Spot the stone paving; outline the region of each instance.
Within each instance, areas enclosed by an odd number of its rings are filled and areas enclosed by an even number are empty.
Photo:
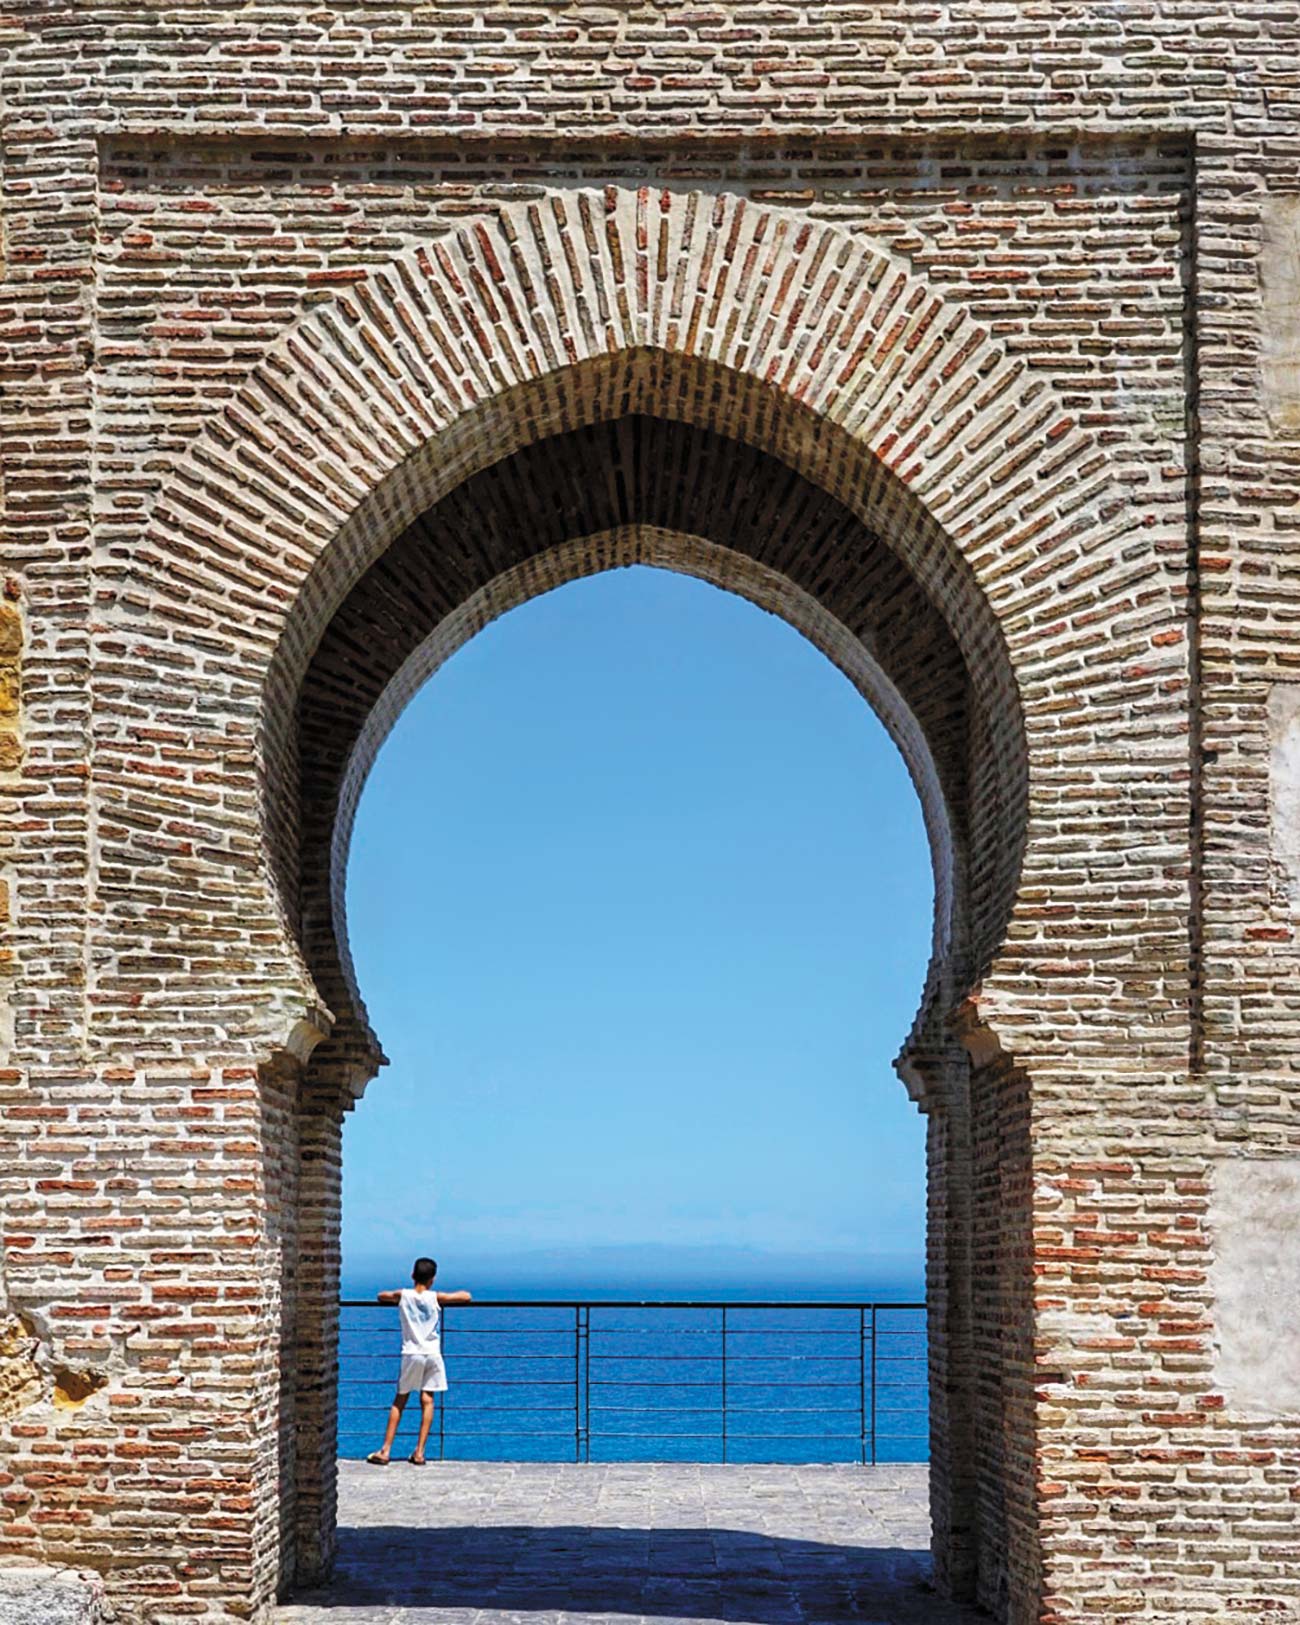
[[[301,1595],[274,1615],[278,1625],[634,1625],[708,1625],[974,1625],[976,1614],[941,1603],[929,1589],[927,1482],[925,1467],[484,1464],[447,1462],[418,1470],[401,1461],[385,1469],[347,1461],[340,1465],[340,1549],[336,1577],[329,1589]]]

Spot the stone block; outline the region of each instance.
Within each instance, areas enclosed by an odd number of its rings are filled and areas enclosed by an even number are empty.
[[[1284,435],[1300,437],[1300,195],[1274,195],[1266,199],[1262,213],[1263,240],[1259,263],[1261,306],[1261,361],[1266,407],[1275,429]]]
[[[1300,1158],[1253,1159],[1234,1158],[1218,1161],[1212,1179],[1211,1223],[1214,1236],[1215,1375],[1230,1410],[1253,1418],[1300,1416],[1300,1364],[1296,1352],[1296,1335],[1300,1320]]]
[[[1273,858],[1285,880],[1292,905],[1300,908],[1300,684],[1279,683],[1270,690],[1268,709],[1270,756],[1271,849]]]
[[[0,1567],[0,1625],[108,1625],[115,1617],[105,1599],[103,1581],[97,1577],[70,1570],[41,1566]]]

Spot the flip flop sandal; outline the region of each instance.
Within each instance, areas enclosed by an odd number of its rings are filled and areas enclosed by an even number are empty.
[[[389,1465],[389,1459],[378,1452],[372,1452],[367,1456],[366,1461],[370,1464],[381,1466],[385,1466]]]
[[[418,1467],[423,1467],[427,1465],[427,1458],[418,1458],[413,1454],[408,1459],[411,1464]]]

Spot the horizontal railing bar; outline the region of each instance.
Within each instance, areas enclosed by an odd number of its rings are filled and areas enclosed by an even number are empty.
[[[454,1445],[457,1441],[468,1444],[481,1439],[538,1439],[542,1440],[563,1439],[572,1445],[573,1431],[571,1424],[562,1428],[548,1429],[516,1429],[504,1430],[496,1428],[477,1430],[462,1430],[457,1434],[448,1431],[444,1436],[446,1445]]]
[[[814,1442],[852,1441],[856,1443],[860,1442],[860,1434],[856,1432],[817,1434],[792,1433],[736,1434],[728,1429],[728,1442],[738,1439],[756,1443],[772,1442],[776,1440]],[[672,1441],[680,1441],[690,1439],[721,1439],[721,1433],[655,1433],[648,1435],[634,1432],[612,1431],[602,1431],[601,1440],[610,1439],[641,1440],[649,1437]]]
[[[561,1378],[529,1378],[457,1377],[457,1386],[550,1387],[573,1387],[577,1379],[573,1377]],[[393,1386],[393,1382],[375,1377],[358,1377],[346,1379],[356,1388],[367,1387]],[[668,1388],[679,1384],[663,1384]]]
[[[488,1326],[474,1328],[460,1327],[457,1334],[461,1339],[482,1336],[495,1339],[516,1335],[530,1339],[537,1337],[572,1337],[572,1324],[561,1327],[526,1327],[514,1326],[493,1328]],[[367,1328],[367,1335],[377,1338],[388,1335],[391,1328]],[[652,1335],[648,1332],[635,1335]]]
[[[458,1366],[489,1361],[517,1363],[531,1363],[554,1367],[573,1364],[572,1349],[565,1355],[510,1354],[485,1351],[468,1351],[456,1348],[453,1342],[450,1347],[456,1358]],[[338,1356],[339,1365],[364,1368],[376,1365],[393,1365],[398,1355],[397,1343],[386,1353],[356,1355],[343,1351]],[[449,1345],[444,1340],[443,1349],[446,1353]],[[573,1334],[571,1330],[568,1341],[572,1342]]]
[[[819,1433],[780,1431],[747,1431],[739,1432],[729,1427],[728,1434],[729,1444],[734,1441],[743,1441],[761,1443],[779,1440],[792,1441],[815,1441],[828,1442],[851,1439],[860,1441],[861,1434],[858,1430],[827,1431]]]
[[[721,1388],[721,1379],[705,1380],[683,1380],[667,1383],[646,1379],[591,1378],[589,1387],[637,1388],[654,1388],[669,1391],[685,1388]],[[820,1382],[782,1381],[779,1385],[759,1382],[731,1380],[729,1376],[728,1388],[737,1387],[763,1389],[776,1386],[783,1388],[799,1387],[827,1391],[843,1390],[856,1391],[858,1386],[857,1382]]]
[[[858,1338],[859,1330],[857,1324],[843,1327],[728,1327],[727,1336],[763,1337],[792,1336]],[[569,1335],[572,1330],[571,1325],[535,1327],[515,1324],[506,1326],[461,1327],[460,1335],[470,1337],[478,1335],[497,1337],[514,1335],[555,1337]],[[664,1328],[647,1325],[616,1326],[596,1324],[590,1329],[604,1338],[626,1337],[643,1338],[659,1335]],[[698,1339],[721,1337],[721,1324],[710,1327],[669,1327],[674,1336]],[[920,1328],[882,1328],[881,1335],[900,1338],[919,1335]],[[480,1306],[461,1306],[462,1315]],[[366,1308],[383,1308],[383,1305],[367,1305]]]
[[[591,1387],[660,1389],[667,1392],[683,1389],[714,1389],[722,1387],[720,1381],[689,1381],[666,1384],[655,1383],[647,1380],[633,1380],[621,1381],[609,1379],[591,1382]],[[462,1379],[457,1382],[457,1388],[476,1387],[492,1388],[517,1386],[523,1388],[546,1386],[574,1388],[574,1381],[543,1384],[517,1381],[496,1383],[489,1379]],[[858,1385],[850,1383],[789,1382],[779,1386],[827,1393],[856,1391]],[[892,1407],[880,1405],[879,1414],[916,1415],[917,1406]],[[394,1385],[376,1380],[357,1380],[352,1383],[353,1388],[388,1389]],[[728,1386],[758,1390],[767,1389],[770,1384],[747,1382],[728,1383]]]
[[[707,1380],[680,1379],[669,1382],[656,1382],[650,1379],[634,1379],[594,1378],[590,1379],[588,1386],[593,1388],[597,1387],[652,1388],[670,1391],[688,1388],[721,1389],[721,1377]]]
[[[571,1351],[555,1353],[467,1348],[458,1341],[457,1349],[460,1359],[533,1360],[571,1360]],[[593,1348],[591,1357],[612,1360],[696,1361],[721,1358],[721,1350],[681,1354],[655,1353],[638,1353]],[[727,1358],[741,1361],[800,1360],[814,1359],[858,1361],[858,1354],[789,1352],[771,1351],[763,1353],[729,1353]],[[389,1359],[392,1351],[362,1351],[340,1350],[339,1360],[356,1362]],[[926,1356],[905,1354],[893,1355],[878,1351],[878,1363],[893,1365],[917,1365],[926,1363]],[[571,1340],[573,1334],[570,1328],[565,1335]],[[514,1335],[502,1332],[500,1336]],[[870,1348],[870,1338],[865,1345]]]
[[[670,1433],[656,1431],[648,1435],[634,1432],[602,1431],[598,1440],[594,1440],[592,1444],[597,1444],[607,1439],[644,1439],[648,1437],[677,1442],[689,1440],[721,1441],[721,1430],[720,1425],[718,1430],[709,1432],[694,1431],[679,1433]]]
[[[728,1325],[727,1337],[792,1336],[858,1338],[860,1329],[856,1325],[842,1329],[805,1327],[786,1328],[782,1327],[749,1327]],[[892,1332],[887,1335],[907,1336],[918,1335],[913,1330]],[[604,1335],[617,1335],[620,1329],[614,1328],[601,1328]],[[718,1335],[717,1331],[698,1335]],[[652,1335],[648,1331],[637,1335]]]
[[[515,1379],[475,1378],[456,1378],[456,1387],[488,1387],[515,1386],[531,1388],[538,1387],[553,1387],[574,1388],[577,1382],[577,1378]]]
[[[705,1379],[679,1379],[669,1382],[658,1382],[651,1378],[590,1378],[589,1387],[653,1388],[668,1391],[689,1388],[721,1388],[721,1378]],[[524,1379],[458,1378],[457,1387],[514,1387],[527,1388],[554,1387],[573,1388],[577,1379]],[[795,1387],[826,1391],[841,1389],[856,1390],[858,1385],[853,1382],[782,1380],[781,1384],[729,1379],[728,1386],[747,1388]],[[353,1388],[390,1388],[392,1383],[379,1378],[349,1378]],[[880,1384],[880,1389],[899,1385]],[[910,1411],[915,1407],[903,1407],[902,1411]]]
[[[831,1409],[815,1406],[780,1406],[769,1410],[741,1407],[729,1407],[729,1414],[753,1420],[769,1417],[774,1419],[797,1415],[814,1415],[836,1417],[857,1413],[857,1406]],[[635,1411],[635,1407],[616,1405],[597,1405],[592,1407],[593,1413],[609,1416]],[[700,1407],[681,1406],[674,1409],[669,1415],[689,1414],[698,1411]],[[707,1414],[719,1414],[715,1408],[710,1408]],[[658,1413],[649,1413],[652,1419],[658,1420]],[[639,1415],[646,1416],[645,1412],[634,1412]]]
[[[804,1364],[813,1362],[859,1365],[859,1359],[857,1355],[774,1354],[770,1355],[728,1355],[728,1364]],[[592,1363],[617,1361],[667,1363],[721,1363],[722,1354],[681,1356],[659,1355],[604,1354],[592,1349],[590,1356]],[[460,1349],[455,1351],[459,1366],[473,1360],[508,1361],[518,1363],[543,1360],[572,1362],[572,1356],[541,1356],[525,1354],[507,1354],[477,1353]],[[339,1356],[340,1365],[371,1361],[392,1364],[393,1354],[356,1356],[344,1353]],[[904,1387],[904,1382],[883,1383],[879,1386]],[[665,1380],[664,1386],[672,1386],[672,1380]]]
[[[721,1359],[721,1352],[709,1353],[704,1352],[681,1355],[650,1353],[605,1352],[593,1347],[591,1351],[591,1359],[641,1361],[652,1360],[657,1364],[663,1361],[680,1361],[698,1362]],[[773,1359],[802,1360],[818,1358],[858,1361],[858,1355],[845,1355],[787,1354],[783,1353],[738,1355],[728,1352],[728,1360],[769,1361]],[[519,1355],[507,1357],[524,1358],[528,1356]],[[493,1357],[485,1354],[479,1357]]]
[[[468,1425],[476,1419],[496,1418],[495,1428],[502,1418],[517,1417],[522,1421],[545,1422],[547,1426],[562,1427],[571,1433],[573,1426],[573,1409],[571,1405],[563,1407],[546,1407],[524,1411],[516,1407],[486,1406],[465,1406],[446,1412],[446,1423],[449,1429],[453,1426]],[[502,1423],[499,1430],[512,1431]]]
[[[446,1437],[449,1442],[487,1437],[508,1439],[521,1438],[572,1438],[571,1423],[550,1428],[504,1428],[448,1430]],[[788,1441],[829,1442],[861,1439],[857,1430],[818,1433],[762,1432],[737,1433],[729,1429],[728,1440],[762,1443],[778,1440]],[[689,1439],[721,1439],[720,1428],[712,1432],[693,1431],[681,1433],[671,1433],[657,1429],[640,1432],[628,1430],[601,1429],[600,1439],[657,1439],[674,1441]],[[928,1435],[898,1433],[878,1442],[884,1445],[902,1445],[925,1441]],[[370,1432],[341,1434],[342,1438],[370,1439]]]
[[[858,1384],[791,1380],[783,1379],[778,1386],[782,1388],[802,1388],[825,1391],[843,1388],[856,1388]],[[729,1380],[729,1388],[745,1388],[762,1389],[774,1386],[773,1384],[742,1380],[736,1381]]]
[[[455,1350],[458,1364],[474,1360],[521,1361],[547,1362],[552,1365],[559,1363],[572,1365],[572,1351],[565,1355],[501,1354],[469,1351]],[[384,1364],[392,1365],[396,1356],[396,1349],[384,1353],[357,1355],[341,1352],[338,1357],[340,1365]],[[568,1335],[572,1341],[572,1332]]]
[[[458,1340],[480,1336],[496,1339],[518,1336],[532,1338],[533,1333],[524,1328],[512,1327],[492,1331],[486,1328],[467,1331],[462,1327],[458,1333]],[[634,1336],[645,1341],[664,1336],[664,1328],[634,1333],[592,1327],[590,1334],[593,1340],[616,1336]],[[905,1353],[889,1354],[881,1353],[879,1357],[888,1359],[894,1363],[918,1363],[925,1360],[926,1355]],[[341,1358],[362,1359],[385,1357],[381,1352],[365,1349],[341,1351]],[[805,1334],[774,1330],[758,1334],[747,1334],[742,1331],[727,1331],[728,1342],[737,1337],[747,1335],[760,1335],[783,1339],[788,1336]],[[564,1358],[568,1355],[536,1353],[507,1353],[492,1356],[502,1358]],[[721,1341],[720,1329],[700,1334],[680,1333],[675,1329],[670,1329],[674,1337],[681,1335],[696,1335]],[[832,1334],[811,1331],[806,1335],[819,1337],[834,1336],[858,1340],[858,1332]],[[665,1358],[708,1358],[707,1353],[695,1354],[654,1356]],[[736,1358],[752,1359],[767,1358],[772,1356],[757,1353],[737,1354]],[[486,1354],[487,1350],[478,1351],[466,1347],[463,1341],[459,1343],[463,1354],[481,1353]],[[557,1330],[556,1335],[572,1338],[572,1327]],[[602,1353],[603,1358],[618,1358],[618,1353]],[[871,1338],[867,1335],[866,1344],[870,1346]],[[628,1354],[629,1358],[646,1357]]]
[[[728,1355],[728,1363],[761,1364],[783,1363],[800,1364],[813,1362],[859,1364],[858,1355],[772,1354],[768,1355]],[[593,1361],[653,1362],[657,1365],[665,1362],[698,1364],[712,1362],[721,1363],[722,1354],[678,1355],[656,1355],[606,1354],[592,1350],[589,1357]],[[458,1363],[476,1359],[518,1362],[567,1359],[571,1361],[571,1356],[541,1356],[525,1354],[510,1354],[476,1353],[462,1349],[456,1351]],[[356,1356],[345,1354],[339,1356],[340,1364],[356,1361],[392,1361],[392,1354]],[[891,1386],[905,1385],[896,1381]]]
[[[483,1299],[467,1304],[444,1306],[444,1312],[504,1308],[676,1309],[703,1310],[847,1310],[875,1309],[879,1312],[896,1310],[923,1311],[927,1305],[918,1302],[773,1300],[769,1301],[695,1300]],[[377,1303],[374,1299],[338,1299],[337,1307],[377,1309],[396,1307]]]
[[[758,1364],[769,1364],[775,1361],[787,1363],[818,1361],[825,1363],[859,1363],[858,1355],[785,1353],[735,1355],[729,1354],[728,1361]],[[721,1353],[683,1355],[655,1354],[605,1353],[592,1349],[590,1356],[591,1360],[666,1363],[702,1363],[721,1360]],[[571,1355],[540,1355],[524,1353],[497,1353],[486,1351],[469,1351],[462,1348],[456,1351],[459,1362],[473,1359],[521,1362],[528,1361],[571,1359]],[[340,1363],[392,1359],[392,1354],[354,1355],[345,1352],[339,1355]]]

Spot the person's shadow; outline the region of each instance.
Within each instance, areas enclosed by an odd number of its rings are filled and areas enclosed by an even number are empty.
[[[643,1528],[535,1526],[341,1527],[335,1580],[325,1589],[297,1594],[292,1602],[315,1609],[367,1607],[561,1613],[620,1614],[772,1625],[857,1621],[874,1625],[971,1625],[975,1613],[940,1602],[928,1585],[929,1553],[919,1550],[861,1547],[715,1528]]]

